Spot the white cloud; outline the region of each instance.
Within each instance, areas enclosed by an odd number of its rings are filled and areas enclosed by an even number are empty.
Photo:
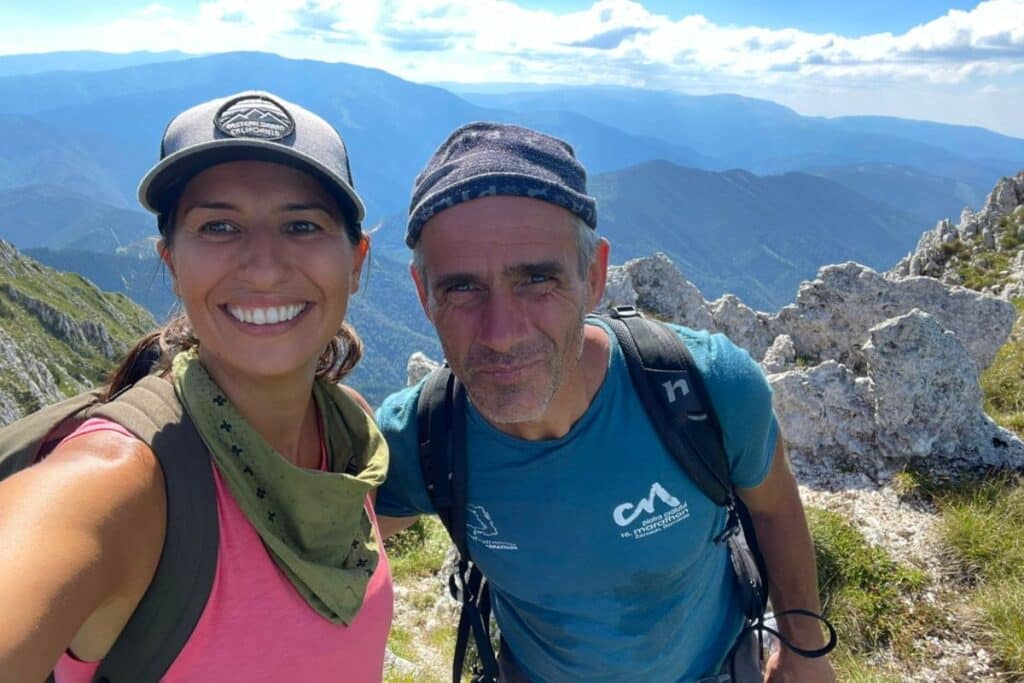
[[[274,51],[287,56],[349,62],[382,68],[412,80],[614,83],[703,91],[724,89],[744,92],[769,86],[784,90],[850,88],[904,84],[984,86],[987,80],[1024,78],[1024,0],[986,0],[969,11],[954,10],[898,35],[883,33],[859,37],[752,26],[723,26],[695,14],[675,20],[651,12],[633,0],[595,0],[588,9],[563,14],[520,7],[514,0],[208,0],[189,14],[157,3],[111,22],[90,26],[55,26],[38,36],[13,28],[0,28],[0,42],[10,53],[61,49],[221,51],[247,49]]]

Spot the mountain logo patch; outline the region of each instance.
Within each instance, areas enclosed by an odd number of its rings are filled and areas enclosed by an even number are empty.
[[[270,140],[280,140],[293,132],[295,127],[292,118],[283,107],[267,97],[248,95],[228,102],[215,114],[215,126],[229,137],[244,138],[254,138]]]

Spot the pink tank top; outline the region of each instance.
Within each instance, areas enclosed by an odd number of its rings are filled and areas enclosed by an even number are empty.
[[[216,573],[207,604],[189,640],[162,679],[163,683],[182,683],[310,681],[381,682],[384,656],[393,610],[393,590],[390,573],[372,506],[366,505],[380,549],[380,562],[368,585],[364,604],[349,626],[333,625],[309,607],[276,565],[211,462],[215,478],[220,537]],[[100,662],[83,662],[65,652],[54,669],[56,683],[91,683]],[[108,429],[131,436],[122,426],[107,420],[91,419],[66,438]]]

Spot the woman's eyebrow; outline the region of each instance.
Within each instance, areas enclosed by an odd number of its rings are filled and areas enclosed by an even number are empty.
[[[321,211],[330,214],[331,212],[329,208],[326,204],[314,201],[310,202],[290,202],[285,204],[280,207],[280,210],[285,211]]]
[[[182,214],[183,216],[196,209],[224,210],[237,211],[241,210],[237,206],[228,202],[216,201],[199,201],[187,207]]]

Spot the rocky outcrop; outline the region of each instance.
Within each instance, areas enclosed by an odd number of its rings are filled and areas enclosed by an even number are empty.
[[[947,471],[979,467],[1024,467],[1024,443],[992,422],[982,411],[977,367],[965,346],[933,316],[917,309],[872,327],[862,348],[865,375],[859,377],[843,364],[830,360],[808,370],[792,370],[767,377],[774,390],[775,406],[795,467],[822,472],[834,467],[860,473],[875,481],[884,481],[909,464],[926,461],[929,471]]]
[[[769,327],[774,334],[787,334],[792,337],[797,355],[813,359],[835,359],[856,368],[861,363],[859,348],[869,328],[917,308],[934,316],[942,327],[952,332],[968,349],[977,367],[985,369],[1008,336],[1016,316],[1013,306],[1004,301],[960,287],[950,287],[932,278],[914,277],[898,280],[888,280],[871,269],[855,263],[823,267],[815,280],[801,285],[795,303],[785,307],[769,321]]]
[[[440,364],[430,359],[423,352],[415,352],[410,357],[407,363],[407,386],[411,386],[419,382],[421,379],[440,366]]]
[[[801,286],[795,302],[775,314],[753,311],[731,295],[710,304],[692,293],[692,286],[660,256],[632,261],[611,272],[618,286],[607,294],[603,306],[656,301],[656,317],[682,324],[710,313],[711,322],[704,327],[723,332],[761,363],[774,390],[775,406],[789,452],[804,483],[827,485],[840,472],[856,472],[868,486],[917,461],[926,460],[932,469],[951,470],[967,467],[1024,467],[1024,443],[995,425],[982,411],[978,376],[1009,336],[1016,315],[1013,306],[1004,300],[925,277],[888,278],[860,264],[850,263],[824,267],[816,279]],[[664,299],[669,291],[687,292],[682,304],[674,306]],[[630,288],[632,283],[642,283],[643,293]]]
[[[118,358],[123,349],[120,345],[116,344],[103,324],[88,320],[77,322],[70,316],[44,302],[29,296],[10,284],[0,284],[0,290],[12,300],[22,306],[36,317],[44,327],[55,336],[71,345],[88,345],[105,357],[112,360]]]
[[[966,344],[976,365],[984,370],[1009,333],[1016,315],[1013,307],[1004,301],[963,288],[950,287],[930,277],[889,279],[867,267],[853,262],[821,268],[816,280],[802,283],[794,303],[773,314],[751,310],[732,294],[708,303],[663,254],[654,257],[638,259],[610,269],[609,279],[615,279],[616,286],[606,291],[602,309],[625,304],[634,305],[662,320],[723,333],[760,361],[779,334],[790,336],[794,349],[792,362],[799,358],[806,364],[832,358],[856,368],[861,364],[859,346],[869,328],[917,308],[930,314]],[[685,294],[672,304],[669,291]]]
[[[150,330],[156,324],[150,315],[121,295],[104,293],[80,275],[56,271],[20,254],[13,246],[0,240],[0,424],[5,424],[33,410],[104,381],[115,362],[134,340]]]
[[[659,319],[670,320],[698,329],[717,329],[709,307],[698,289],[684,277],[665,254],[659,253],[651,258],[632,260],[620,267],[610,267],[603,305],[598,307],[609,309],[614,306],[625,305],[634,306]]]
[[[964,284],[974,265],[984,270],[995,268],[994,278],[983,284],[985,291],[1007,298],[1024,295],[1024,264],[1016,263],[1007,268],[1001,268],[1001,259],[992,256],[1001,253],[1015,252],[1024,240],[1024,170],[1015,176],[1002,178],[989,195],[982,210],[976,213],[967,208],[962,212],[958,223],[954,225],[949,219],[940,220],[934,229],[923,234],[915,250],[904,258],[890,271],[889,276],[896,279],[912,276],[925,276],[938,279],[948,284]]]
[[[4,329],[0,328],[0,424],[6,424],[22,416],[27,409],[36,408],[63,398],[62,394],[54,377],[46,365],[31,354],[24,351],[10,336]]]

